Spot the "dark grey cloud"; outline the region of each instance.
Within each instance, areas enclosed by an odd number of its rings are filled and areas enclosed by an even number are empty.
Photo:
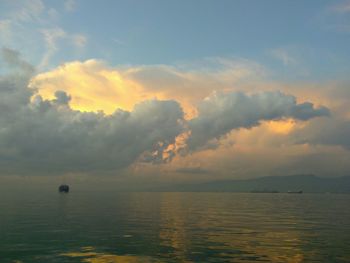
[[[71,99],[71,96],[67,95],[67,93],[63,91],[58,90],[58,91],[55,92],[55,95],[56,99],[54,101],[55,103],[64,105],[68,105]]]
[[[329,115],[329,110],[323,107],[317,108],[311,103],[297,103],[295,97],[278,92],[265,92],[253,95],[247,95],[243,93],[217,93],[204,100],[198,107],[199,116],[187,122],[184,118],[184,113],[179,103],[173,100],[147,100],[136,105],[132,111],[116,110],[112,115],[106,115],[102,112],[82,112],[71,109],[69,105],[71,97],[63,91],[56,91],[54,100],[45,100],[36,94],[36,90],[27,87],[34,70],[28,63],[21,59],[17,51],[5,50],[2,55],[10,66],[14,68],[14,72],[0,76],[0,175],[19,174],[41,175],[46,174],[82,173],[115,173],[119,170],[127,167],[136,161],[158,163],[170,161],[176,153],[169,145],[173,144],[177,136],[184,132],[190,132],[190,136],[187,142],[190,151],[200,150],[204,147],[216,147],[212,143],[212,139],[218,139],[234,129],[249,128],[257,125],[264,120],[271,120],[291,117],[302,120]],[[176,172],[189,173],[202,173],[206,171],[197,168],[191,170],[181,169]]]
[[[198,117],[189,121],[189,127],[191,135],[188,141],[188,146],[190,150],[195,150],[204,147],[215,147],[215,143],[210,140],[218,139],[232,130],[242,128],[250,128],[259,125],[261,121],[268,120],[276,120],[284,118],[292,118],[302,120],[307,120],[316,117],[329,115],[329,110],[324,107],[315,108],[313,104],[308,102],[298,104],[294,96],[284,94],[278,91],[276,92],[265,92],[249,95],[241,92],[223,93],[216,93],[202,101],[198,108]]]
[[[162,150],[174,141],[177,135],[183,132],[183,112],[178,102],[170,100],[166,101],[150,100],[137,104],[132,111],[117,110],[111,116],[100,113],[73,111],[69,106],[70,96],[60,90],[55,93],[56,98],[50,101],[35,95],[35,91],[28,88],[30,76],[22,68],[22,73],[16,73],[0,77],[0,174],[52,174],[74,172],[85,172],[89,173],[114,171],[126,167],[135,161],[145,152],[157,152],[156,157],[146,160],[150,162],[157,161],[162,158]]]
[[[346,119],[340,118],[329,118],[329,119],[314,121],[307,126],[300,130],[295,131],[292,135],[295,143],[307,143],[317,145],[334,145],[343,147],[345,149],[350,149],[350,121]]]
[[[176,136],[182,132],[183,127],[180,121],[183,117],[183,112],[177,102],[171,101],[147,101],[137,104],[132,112],[117,110],[114,114],[107,116],[102,113],[87,113],[71,110],[68,105],[62,103],[63,94],[59,93],[55,100],[51,101],[44,100],[38,96],[28,105],[19,105],[5,116],[1,115],[0,119],[2,126],[0,133],[0,170],[4,173],[51,173],[82,172],[112,171],[126,167],[132,163],[145,151],[160,152],[159,145],[168,145],[174,142]]]

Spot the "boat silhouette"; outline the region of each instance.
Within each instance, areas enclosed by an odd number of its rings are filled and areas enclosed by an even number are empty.
[[[65,184],[61,184],[63,185],[60,185],[58,189],[60,193],[68,193],[69,191],[69,186]]]

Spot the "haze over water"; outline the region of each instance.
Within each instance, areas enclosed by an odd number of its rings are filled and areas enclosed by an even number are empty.
[[[350,195],[332,194],[253,194],[223,193],[162,193],[83,191],[73,191],[68,194],[59,194],[54,191],[38,191],[28,190],[19,194],[11,191],[3,192],[0,201],[0,262],[231,262],[350,262],[350,209],[348,205],[350,201]]]

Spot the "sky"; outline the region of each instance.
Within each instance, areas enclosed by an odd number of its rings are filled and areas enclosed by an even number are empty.
[[[270,175],[313,174],[325,177],[350,175],[350,51],[350,0],[323,1],[245,0],[127,1],[31,0],[0,0],[0,175],[4,177],[27,176],[60,176],[102,178],[123,178],[132,182],[140,180],[179,182],[251,178]]]

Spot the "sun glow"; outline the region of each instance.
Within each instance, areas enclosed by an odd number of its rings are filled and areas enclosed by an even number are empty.
[[[64,91],[72,97],[70,105],[73,109],[85,111],[103,111],[108,114],[112,113],[119,108],[126,110],[131,110],[136,103],[143,100],[151,97],[150,94],[146,94],[140,85],[128,79],[123,77],[119,71],[106,68],[104,64],[95,60],[89,60],[84,62],[73,62],[65,64],[51,71],[42,73],[34,77],[31,81],[30,87],[37,89],[39,95],[46,99],[53,99],[56,91],[60,90]]]
[[[269,130],[270,131],[274,133],[285,135],[289,134],[295,127],[296,125],[296,121],[292,119],[289,119],[285,120],[271,121],[267,122],[267,126]]]

